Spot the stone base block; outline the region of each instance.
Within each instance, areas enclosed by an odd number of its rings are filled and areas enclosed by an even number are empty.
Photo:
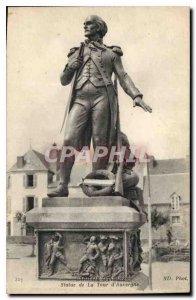
[[[129,201],[122,197],[93,197],[91,198],[44,198],[42,204],[42,208],[35,208],[26,214],[26,220],[28,224],[36,229],[37,233],[38,257],[38,274],[40,279],[71,279],[75,280],[79,279],[104,280],[121,280],[130,278],[140,271],[141,257],[140,237],[139,228],[146,220],[146,216],[137,211],[129,206]]]

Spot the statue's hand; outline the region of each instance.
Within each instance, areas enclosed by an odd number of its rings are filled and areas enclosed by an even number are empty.
[[[143,101],[142,98],[138,96],[138,97],[135,98],[133,103],[133,107],[138,106],[140,106],[144,111],[152,113],[150,112],[152,112],[152,108]]]
[[[80,59],[76,58],[76,59],[68,63],[68,67],[75,71],[76,70],[80,68],[82,64],[83,61]]]

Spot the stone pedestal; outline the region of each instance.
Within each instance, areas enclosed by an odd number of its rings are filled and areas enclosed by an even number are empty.
[[[142,251],[140,244],[139,227],[145,223],[146,219],[145,215],[139,213],[134,209],[129,206],[129,201],[122,197],[117,197],[110,196],[106,197],[76,198],[45,198],[43,199],[41,208],[35,208],[27,213],[26,218],[27,223],[35,228],[37,233],[38,259],[38,278],[65,279],[81,280],[83,278],[94,280],[121,280],[129,278],[140,270],[141,256]]]

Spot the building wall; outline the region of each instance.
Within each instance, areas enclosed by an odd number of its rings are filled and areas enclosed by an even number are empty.
[[[173,240],[188,241],[189,240],[190,230],[190,212],[189,214],[190,207],[189,178],[189,174],[182,165],[178,170],[179,164],[174,160],[167,161],[163,161],[159,162],[155,168],[151,168],[150,178],[151,194],[151,200],[152,206],[156,207],[158,211],[162,212],[163,214],[168,215],[170,220],[167,225],[160,226],[158,230],[153,229],[152,236],[154,240],[167,240],[167,230],[170,229],[172,233]],[[144,202],[147,210],[148,188],[148,182],[147,178],[144,178],[144,194]],[[143,240],[148,239],[148,224],[146,224],[141,227],[141,237]],[[180,217],[180,224],[172,224],[172,217]],[[175,209],[171,209],[174,203],[180,203],[176,206],[175,204]],[[174,173],[169,172],[173,169]]]
[[[23,202],[25,197],[28,196],[32,196],[36,198],[36,205],[41,208],[42,202],[42,198],[46,196],[47,192],[48,180],[48,173],[47,171],[45,172],[35,172],[36,176],[37,176],[36,181],[36,187],[30,188],[25,188],[24,184],[24,180],[23,176],[25,175],[25,172],[16,172],[8,175],[12,178],[10,178],[10,185],[7,191],[7,222],[11,222],[10,227],[11,225],[11,235],[21,235],[21,225],[19,221],[18,223],[15,217],[16,215],[17,210],[18,211],[22,212],[24,208],[24,206]],[[25,230],[23,230],[24,235],[26,234]]]
[[[167,230],[170,229],[172,233],[172,240],[177,240],[185,242],[189,241],[189,239],[190,229],[189,231],[190,221],[189,205],[190,204],[186,203],[180,205],[180,209],[175,211],[171,210],[170,203],[166,204],[168,205],[162,204],[156,205],[157,211],[161,212],[165,215],[169,216],[169,221],[167,224],[160,226],[157,230],[153,229],[152,230],[152,236],[153,240],[167,240]],[[140,228],[141,230],[141,239],[143,240],[147,240],[148,238],[148,223],[146,223]],[[181,223],[177,224],[172,224],[172,216],[180,216]]]
[[[181,205],[181,209],[179,209],[179,211],[172,212],[170,215],[172,219],[172,216],[180,216],[180,221],[182,221],[178,224],[171,224],[173,237],[179,240],[183,240],[188,241],[190,240],[189,234],[190,236],[190,218],[189,205],[187,204],[183,204],[185,205]]]

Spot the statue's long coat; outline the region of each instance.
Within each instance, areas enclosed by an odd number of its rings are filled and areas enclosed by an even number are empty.
[[[117,76],[122,87],[126,93],[134,99],[135,97],[140,96],[142,97],[142,95],[136,87],[131,79],[124,70],[121,60],[120,56],[124,55],[120,47],[114,46],[108,47],[104,45],[97,42],[92,42],[90,46],[92,51],[90,51],[89,46],[84,48],[83,64],[73,79],[71,93],[65,115],[66,119],[74,103],[75,84],[77,80],[77,77],[80,73],[83,67],[89,58],[91,52],[91,58],[98,69],[102,77],[106,87],[107,91],[108,99],[110,107],[110,125],[108,137],[108,148],[116,144],[117,131],[118,125],[118,103],[117,92],[111,78],[114,73]],[[69,67],[74,60],[78,57],[79,52],[79,48],[72,48],[68,55],[69,59],[61,77],[61,82],[64,86],[70,83],[74,75],[73,71]],[[79,143],[79,147],[90,146],[91,136],[91,127],[89,123],[88,129],[84,132],[84,136],[81,137]],[[65,123],[65,131],[66,129],[66,121]]]

